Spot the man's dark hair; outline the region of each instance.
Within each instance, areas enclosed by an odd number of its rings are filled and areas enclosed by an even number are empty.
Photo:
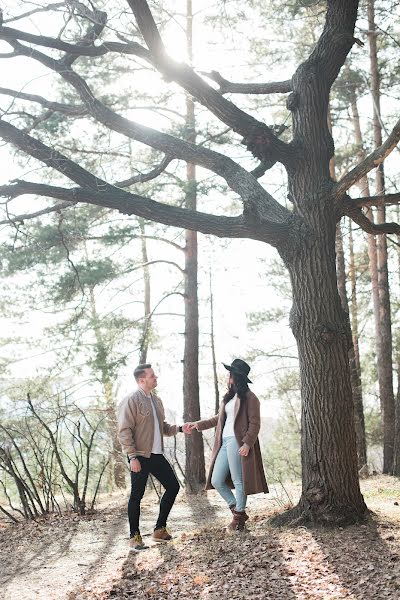
[[[142,377],[146,369],[151,368],[151,364],[139,364],[135,369],[133,375],[134,373],[135,380],[138,381],[140,377]]]

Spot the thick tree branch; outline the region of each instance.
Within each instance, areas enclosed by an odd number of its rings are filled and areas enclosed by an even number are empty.
[[[355,205],[353,200],[346,195],[343,205],[342,210],[343,215],[349,216],[353,221],[359,225],[361,229],[370,234],[385,234],[400,233],[400,224],[392,223],[375,224],[370,221],[367,216],[363,213],[361,208],[359,208]]]
[[[369,155],[341,179],[335,186],[335,194],[338,201],[346,191],[370,171],[380,165],[385,159],[397,146],[400,140],[400,118],[384,143]]]
[[[288,225],[264,222],[261,226],[247,222],[245,216],[233,217],[218,216],[168,205],[110,186],[104,182],[104,186],[97,191],[83,187],[69,189],[55,186],[24,181],[18,181],[12,184],[0,186],[0,196],[4,197],[13,198],[26,194],[58,199],[71,204],[86,203],[110,209],[117,210],[122,214],[138,216],[167,225],[193,230],[219,237],[244,238],[258,239],[275,246],[288,235]],[[16,216],[13,221],[18,222],[19,220]]]
[[[273,200],[281,209],[279,222],[269,220],[261,215],[256,219],[245,210],[241,217],[222,217],[166,205],[135,194],[131,194],[112,185],[95,176],[60,153],[6,122],[0,119],[0,137],[50,167],[55,169],[80,186],[72,190],[27,182],[21,182],[1,188],[1,196],[11,197],[25,193],[35,194],[73,202],[85,202],[117,210],[124,214],[135,215],[165,224],[212,234],[222,237],[251,237],[276,245],[288,234],[289,226],[288,222],[290,213]]]
[[[162,151],[167,154],[185,161],[199,165],[216,173],[225,179],[232,190],[240,195],[244,203],[246,213],[251,214],[255,220],[264,219],[280,222],[286,221],[289,212],[271,197],[252,175],[229,158],[221,154],[139,124],[117,114],[95,97],[84,79],[71,69],[64,65],[61,61],[55,60],[36,50],[25,47],[15,40],[11,43],[19,54],[32,58],[59,74],[75,88],[89,113],[95,119],[110,129]],[[6,126],[3,121],[3,131]]]
[[[82,45],[65,42],[59,39],[46,36],[32,34],[15,29],[6,27],[0,27],[0,39],[10,42],[17,40],[21,40],[36,45],[59,50],[78,57],[80,56],[99,57],[111,52],[132,55],[142,58],[151,63],[151,56],[148,50],[139,44],[132,42],[128,43],[116,42],[105,42],[97,47],[90,44]]]
[[[291,164],[295,158],[295,152],[293,148],[277,138],[272,129],[240,109],[208,84],[187,65],[183,63],[178,63],[168,56],[154,20],[146,0],[126,0],[135,16],[139,28],[152,56],[154,65],[167,79],[175,81],[223,122],[244,137],[243,142],[256,157],[265,162],[273,160],[281,162],[287,166]]]
[[[202,72],[202,74],[217,83],[219,87],[219,92],[222,94],[230,93],[253,94],[263,94],[284,93],[292,92],[292,81],[288,80],[279,82],[261,83],[238,83],[232,82],[226,79],[217,71],[214,70],[210,72]]]
[[[323,77],[329,89],[332,85],[345,61],[349,52],[356,41],[354,37],[354,28],[357,17],[359,0],[328,0],[328,4],[324,29],[318,41],[307,62],[316,65],[318,70],[318,74]]]

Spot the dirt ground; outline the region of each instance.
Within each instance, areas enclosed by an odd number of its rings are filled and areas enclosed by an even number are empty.
[[[5,600],[121,600],[127,598],[148,599],[203,598],[209,600],[226,599],[317,600],[399,600],[400,593],[400,481],[390,477],[375,477],[362,482],[364,497],[373,514],[371,520],[365,525],[328,530],[310,530],[300,527],[293,529],[273,529],[268,524],[268,518],[285,500],[282,490],[272,494],[249,497],[248,512],[250,516],[248,532],[244,534],[228,534],[224,526],[230,517],[215,491],[189,500],[182,493],[172,512],[168,523],[175,540],[167,544],[152,544],[150,538],[157,511],[157,499],[148,494],[145,498],[142,507],[141,527],[143,536],[151,548],[139,554],[128,553],[128,530],[126,514],[126,495],[103,498],[101,509],[94,516],[82,518],[71,516],[53,518],[40,522],[0,527],[0,599]],[[297,489],[291,488],[290,494],[295,502]]]

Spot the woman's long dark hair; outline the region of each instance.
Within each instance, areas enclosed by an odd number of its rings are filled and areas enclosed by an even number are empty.
[[[226,393],[223,398],[223,403],[226,404],[230,400],[237,394],[241,401],[246,401],[246,395],[249,389],[246,377],[238,374],[232,371],[231,374],[233,381],[230,385]]]

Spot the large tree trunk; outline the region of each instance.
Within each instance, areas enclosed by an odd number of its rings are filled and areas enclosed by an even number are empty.
[[[379,317],[380,351],[377,357],[380,398],[383,415],[384,448],[383,457],[383,472],[391,474],[393,470],[395,409],[393,385],[392,340],[388,267],[387,239],[385,235],[380,235],[377,240],[378,267]],[[379,147],[382,143],[382,133],[380,107],[380,79],[377,59],[376,30],[375,19],[374,0],[368,0],[368,34],[370,53],[371,89],[373,101],[373,126],[375,147]],[[376,170],[376,195],[385,194],[384,168],[381,163]],[[377,224],[385,223],[386,215],[385,206],[377,208]]]
[[[350,344],[348,316],[342,308],[336,285],[334,231],[331,219],[326,219],[322,226],[313,226],[314,232],[323,231],[304,251],[299,251],[288,265],[291,277],[294,299],[291,315],[291,327],[296,339],[299,351],[302,399],[302,496],[296,510],[301,520],[325,522],[350,522],[362,516],[366,509],[359,487],[352,395],[348,354]]]
[[[325,41],[314,50],[309,59],[298,68],[292,79],[293,92],[288,101],[288,108],[292,111],[294,142],[301,148],[301,159],[288,170],[289,197],[294,204],[294,212],[303,216],[304,228],[298,231],[298,245],[278,248],[290,274],[293,296],[290,324],[298,346],[302,402],[302,494],[298,506],[276,520],[280,523],[296,518],[297,522],[344,523],[364,518],[366,507],[359,487],[353,405],[348,353],[351,342],[348,316],[342,307],[338,291],[335,255],[336,209],[332,194],[334,187],[329,168],[334,149],[327,116],[330,88],[351,46],[357,9],[356,3],[329,3],[327,23],[321,38]],[[341,42],[338,46],[337,30],[339,26]]]
[[[198,282],[198,261],[197,232],[186,230],[185,263],[185,335],[183,380],[184,414],[184,421],[196,421],[200,419],[200,408],[198,370],[199,336],[198,294],[197,290]],[[204,447],[202,434],[194,430],[191,435],[185,437],[186,456],[185,471],[188,493],[195,493],[204,488],[206,479],[205,474]],[[185,205],[187,209],[196,210],[197,200],[196,166],[187,162]],[[195,143],[196,139],[194,103],[191,97],[187,95],[186,102],[186,140]],[[187,46],[190,59],[192,54],[192,0],[187,0]]]

